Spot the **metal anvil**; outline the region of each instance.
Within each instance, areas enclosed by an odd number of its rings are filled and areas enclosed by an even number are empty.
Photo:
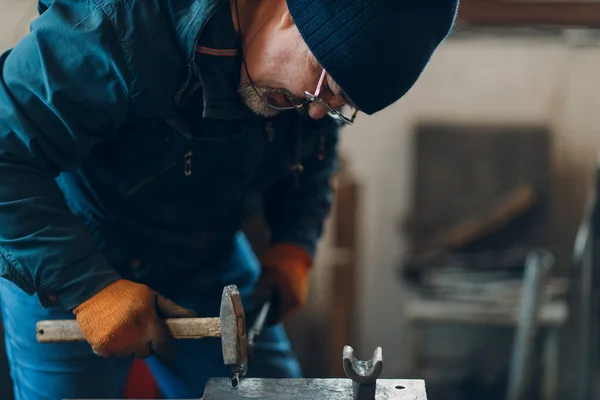
[[[259,400],[353,400],[353,382],[347,379],[244,379],[238,389],[232,389],[228,378],[210,379],[206,387],[204,397],[200,400],[244,400],[248,399]],[[375,400],[427,400],[424,381],[420,380],[406,380],[382,379],[377,382],[375,396]]]
[[[377,348],[371,360],[365,361],[355,360],[352,347],[345,346],[343,356],[343,365],[347,378],[337,379],[243,379],[237,389],[232,388],[229,379],[223,378],[215,378],[208,381],[202,400],[242,400],[246,399],[275,400],[427,400],[424,380],[377,379],[382,369],[382,348]]]

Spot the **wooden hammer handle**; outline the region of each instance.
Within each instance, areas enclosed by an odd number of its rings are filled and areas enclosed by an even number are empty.
[[[164,320],[172,336],[177,339],[200,339],[210,337],[220,337],[220,318],[174,318]],[[47,320],[45,321],[39,321],[36,326],[37,333],[36,338],[39,343],[50,343],[86,341],[82,333],[76,320]]]

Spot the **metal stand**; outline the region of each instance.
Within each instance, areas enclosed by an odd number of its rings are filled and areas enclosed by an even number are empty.
[[[525,272],[523,284],[521,305],[513,349],[508,387],[507,400],[524,400],[528,398],[529,378],[531,372],[532,356],[539,325],[539,312],[544,292],[544,286],[547,274],[554,264],[554,257],[547,251],[531,252],[526,261]]]
[[[596,166],[596,181],[586,211],[584,218],[578,230],[574,248],[574,269],[575,275],[574,279],[579,285],[575,287],[574,296],[580,307],[579,343],[580,369],[579,400],[593,400],[597,392],[596,374],[598,367],[598,343],[600,332],[599,326],[600,310],[600,273],[599,269],[600,233],[600,158]]]

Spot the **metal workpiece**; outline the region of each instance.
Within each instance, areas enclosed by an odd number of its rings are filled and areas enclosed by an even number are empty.
[[[375,400],[377,391],[377,380],[383,368],[382,351],[381,347],[378,347],[370,360],[363,361],[355,359],[353,347],[345,346],[343,350],[343,368],[346,376],[352,380],[353,392],[353,400]]]
[[[203,400],[242,400],[246,399],[275,400],[353,400],[353,382],[349,379],[344,378],[338,379],[271,379],[245,378],[237,389],[232,389],[227,378],[213,378],[207,383]],[[375,397],[378,400],[427,400],[424,380],[405,380],[383,379],[377,381]]]
[[[248,349],[249,354],[252,355],[252,350],[258,337],[263,331],[268,314],[271,308],[271,302],[267,300],[262,306],[252,326],[247,335]]]

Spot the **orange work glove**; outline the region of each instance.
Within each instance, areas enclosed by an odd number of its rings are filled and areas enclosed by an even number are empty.
[[[273,301],[267,323],[271,325],[280,321],[304,307],[307,302],[309,273],[313,260],[307,252],[298,246],[289,244],[277,244],[270,249],[261,260],[262,268],[262,273],[255,290],[255,298],[259,307],[264,301],[269,300]]]
[[[97,355],[105,357],[134,357],[145,358],[153,353],[165,355],[169,350],[169,332],[161,318],[174,318],[195,317],[195,312],[179,306],[155,292],[145,285],[122,279],[111,284],[73,310],[83,335],[90,344]]]

